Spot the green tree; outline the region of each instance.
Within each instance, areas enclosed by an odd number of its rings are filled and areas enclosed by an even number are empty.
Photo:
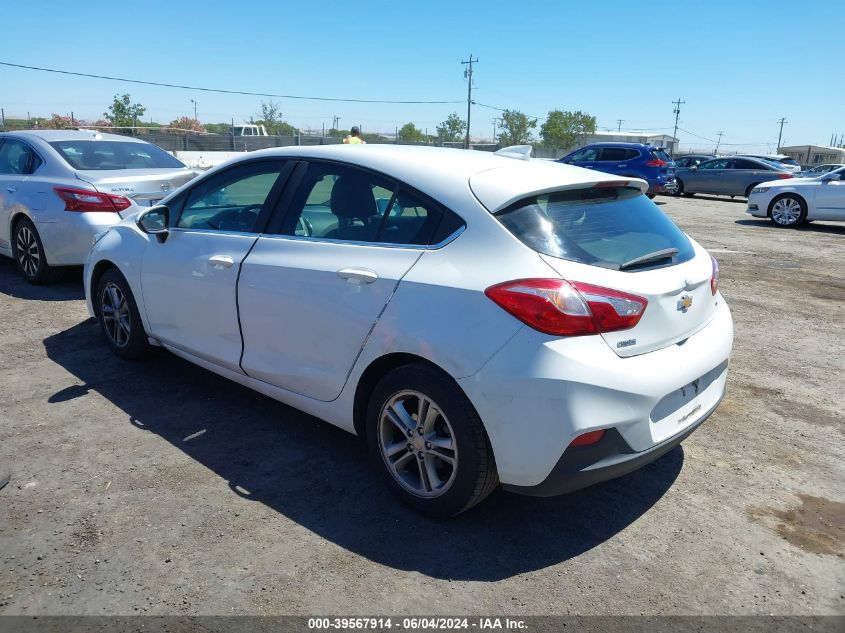
[[[498,138],[499,144],[506,146],[529,143],[532,139],[531,130],[537,127],[537,119],[531,118],[521,112],[513,110],[505,110],[499,119],[500,132]]]
[[[283,121],[283,116],[280,105],[271,99],[269,102],[261,102],[261,109],[262,111],[260,120],[254,122],[259,125],[264,125],[266,130],[269,135],[278,135],[291,136],[296,135],[297,131],[295,127]]]
[[[456,113],[452,113],[440,124],[436,127],[438,139],[448,142],[455,142],[463,140],[466,132],[466,122],[461,119]]]
[[[115,95],[114,100],[108,111],[103,115],[110,125],[116,127],[129,127],[137,125],[137,123],[143,116],[146,111],[145,107],[137,103],[131,103],[131,98],[129,94],[124,94],[120,96]]]
[[[412,123],[410,122],[402,126],[398,131],[399,137],[402,141],[419,142],[423,142],[425,139],[425,134]]]
[[[549,112],[547,119],[541,126],[540,135],[545,146],[560,149],[567,149],[584,143],[587,135],[594,133],[596,129],[596,118],[581,111],[568,111],[554,110]]]

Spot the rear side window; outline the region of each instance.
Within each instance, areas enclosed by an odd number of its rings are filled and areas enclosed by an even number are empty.
[[[80,170],[111,170],[173,168],[183,168],[184,164],[154,144],[117,141],[77,140],[68,140],[49,143],[72,168]]]
[[[600,160],[605,161],[625,161],[640,155],[637,151],[632,149],[622,148],[608,147],[601,150]]]
[[[521,241],[538,252],[566,260],[618,270],[639,270],[682,263],[695,257],[691,242],[659,208],[637,189],[628,187],[592,187],[557,192],[529,198],[515,204],[497,213],[496,217]]]
[[[0,174],[19,175],[25,175],[33,173],[41,163],[40,159],[26,143],[13,139],[6,139],[4,143],[0,138]]]

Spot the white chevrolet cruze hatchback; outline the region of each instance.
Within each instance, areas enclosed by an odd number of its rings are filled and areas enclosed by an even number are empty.
[[[705,250],[682,232],[644,195],[648,184],[551,162],[530,160],[518,150],[489,153],[448,149],[372,145],[276,149],[250,153],[216,168],[168,196],[161,205],[127,219],[97,238],[85,269],[86,297],[112,351],[132,359],[159,345],[192,362],[366,438],[373,458],[390,488],[415,509],[434,515],[453,515],[476,505],[500,483],[511,491],[543,496],[563,493],[630,472],[674,448],[712,413],[724,396],[733,332],[732,317],[718,290],[718,266]]]

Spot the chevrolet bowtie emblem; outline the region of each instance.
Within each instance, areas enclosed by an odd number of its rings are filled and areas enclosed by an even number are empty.
[[[688,295],[684,295],[678,300],[677,305],[677,310],[683,312],[681,313],[686,313],[692,305],[693,301],[692,297]]]

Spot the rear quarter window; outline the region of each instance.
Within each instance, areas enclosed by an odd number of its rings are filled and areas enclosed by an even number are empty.
[[[575,262],[618,270],[639,270],[683,263],[694,257],[694,249],[689,239],[665,214],[638,189],[629,187],[591,187],[557,192],[527,198],[495,214],[497,218],[508,230],[529,247],[540,253]],[[633,261],[661,251],[676,251],[670,255],[638,265],[630,265]]]

